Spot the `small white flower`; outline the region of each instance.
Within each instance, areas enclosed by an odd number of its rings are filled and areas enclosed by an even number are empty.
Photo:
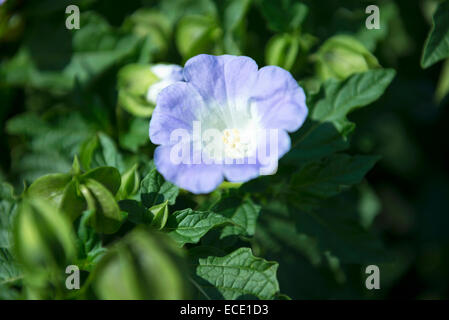
[[[177,65],[171,64],[157,64],[150,68],[151,72],[160,80],[152,84],[148,89],[146,97],[147,101],[151,103],[156,104],[157,97],[162,90],[168,86],[174,83],[179,81],[183,81],[183,76],[182,67]]]

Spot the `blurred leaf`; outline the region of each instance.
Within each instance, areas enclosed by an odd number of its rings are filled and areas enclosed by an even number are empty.
[[[304,233],[316,239],[321,252],[329,251],[331,254],[339,259],[341,263],[374,264],[387,261],[389,258],[377,236],[360,225],[359,216],[353,203],[344,197],[338,197],[326,201],[322,201],[320,209],[315,211],[302,210],[302,206],[298,206],[300,210],[290,208],[290,215],[296,223],[296,228],[298,233]]]
[[[437,88],[435,92],[435,97],[437,102],[440,104],[449,92],[449,59],[447,59],[444,63],[442,70],[439,77]]]
[[[247,11],[248,10],[252,0],[226,0],[226,6],[224,10],[224,17],[223,26],[226,31],[231,31],[238,27],[238,25],[242,22]]]
[[[267,45],[266,52],[266,61],[268,65],[276,65],[281,67],[287,70],[291,70],[296,60],[299,51],[299,47],[300,43],[297,35],[283,34],[278,34],[272,37]]]
[[[25,273],[25,280],[27,284],[32,291],[31,296],[37,298],[43,298],[53,296],[64,287],[64,274],[60,271],[65,269],[67,265],[76,264],[76,251],[74,234],[70,224],[66,217],[49,202],[35,198],[23,200],[20,205],[14,224],[14,252]]]
[[[350,156],[342,154],[337,154],[323,160],[307,164],[292,176],[290,189],[286,192],[290,195],[289,201],[297,207],[306,211],[310,211],[319,205],[322,200],[336,195],[351,186],[360,182],[368,171],[372,168],[379,158],[374,156]]]
[[[171,241],[161,234],[151,233],[143,229],[135,229],[109,249],[105,256],[101,259],[94,271],[94,280],[93,287],[99,299],[186,299],[188,292],[188,287],[184,279],[185,270],[182,252],[174,246]]]
[[[58,94],[65,93],[73,88],[76,82],[86,84],[118,62],[131,55],[134,51],[139,42],[138,38],[132,35],[121,36],[118,31],[113,29],[102,17],[92,12],[89,12],[81,15],[81,22],[82,28],[73,34],[72,45],[74,51],[70,59],[61,72],[51,71],[40,69],[39,65],[37,64],[33,53],[37,49],[30,49],[26,47],[22,47],[16,56],[7,63],[0,71],[4,75],[6,82],[15,85],[28,86],[42,89],[46,89]],[[59,43],[54,43],[53,46],[62,45]],[[43,51],[48,50],[46,46]]]
[[[121,133],[120,138],[119,136],[120,142],[120,146],[124,148],[133,152],[137,152],[139,148],[150,142],[148,132],[149,123],[148,119],[133,118],[130,122],[129,127],[126,132]]]
[[[0,184],[0,293],[0,297],[1,299],[3,294],[14,294],[14,291],[8,287],[14,284],[22,278],[22,274],[16,261],[14,260],[10,251],[12,248],[12,231],[13,219],[17,210],[17,205],[14,197],[12,185],[2,182]]]
[[[131,200],[123,200],[119,202],[120,209],[128,214],[128,219],[132,222],[136,224],[141,224],[150,225],[154,217],[153,213],[139,202],[135,200]]]
[[[149,61],[152,57],[163,58],[167,53],[172,30],[172,24],[168,17],[164,14],[162,12],[147,8],[143,8],[136,11],[124,21],[123,29],[128,30],[139,37],[144,38],[147,45],[142,48],[141,57],[145,57],[144,61],[140,60],[140,62],[151,62]],[[149,52],[144,52],[145,50]]]
[[[308,13],[308,7],[304,4],[300,2],[288,0],[258,0],[258,3],[264,16],[268,23],[268,27],[273,31],[278,32],[283,32],[299,30]]]
[[[423,68],[427,68],[439,61],[449,56],[449,3],[446,1],[442,1],[439,5],[433,17],[433,24],[432,28],[424,45],[421,61],[421,65]]]
[[[190,16],[184,16],[179,23],[176,32],[176,44],[179,51],[185,61],[191,57],[203,53],[213,54],[214,52],[215,42],[221,34],[222,32],[218,25],[217,26],[216,21],[213,17],[192,15]]]

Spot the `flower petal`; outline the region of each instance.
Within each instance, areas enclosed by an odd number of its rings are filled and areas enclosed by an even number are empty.
[[[193,121],[197,120],[197,114],[198,110],[204,103],[202,99],[193,88],[191,88],[189,84],[182,82],[177,82],[162,90],[157,99],[157,104],[151,118],[149,131],[151,142],[154,144],[170,144],[170,136],[173,130],[180,129],[184,129],[191,133],[193,126]]]
[[[288,71],[276,66],[268,66],[260,69],[258,73],[258,77],[252,93],[252,100],[259,115],[262,125],[266,128],[273,128],[284,129],[290,132],[298,130],[305,120],[308,112],[305,95],[303,90],[297,83]]]
[[[159,172],[163,175],[166,180],[171,182],[184,189],[196,194],[209,193],[218,187],[223,182],[223,176],[221,166],[212,164],[208,165],[204,164],[175,164],[170,160],[171,146],[160,146],[156,148],[154,155],[154,162]]]
[[[187,61],[183,70],[184,74],[184,79],[192,85],[206,101],[206,103],[213,101],[219,104],[226,104],[227,99],[226,92],[226,84],[224,72],[224,65],[226,62],[236,58],[229,55],[216,56],[201,54],[192,58]]]

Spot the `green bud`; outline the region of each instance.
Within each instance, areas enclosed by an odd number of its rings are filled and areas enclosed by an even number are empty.
[[[181,250],[168,238],[163,234],[150,232],[142,228],[137,228],[130,233],[117,243],[102,257],[94,271],[93,277],[94,281],[93,288],[99,299],[186,299],[187,287],[184,276],[186,271]]]
[[[276,65],[281,67],[287,70],[291,70],[296,60],[299,50],[299,42],[298,37],[293,35],[287,34],[278,34],[271,38],[267,45],[266,54],[266,61],[268,65]]]
[[[321,46],[316,55],[316,63],[318,76],[322,79],[325,80],[329,78],[344,79],[355,73],[366,71],[370,69],[379,68],[380,66],[375,56],[370,53],[360,42],[351,36],[343,35],[338,35],[329,39]]]
[[[148,209],[153,215],[153,219],[151,225],[155,228],[160,230],[163,229],[167,222],[169,212],[168,209],[168,200],[163,203],[154,206]]]
[[[150,117],[154,109],[154,104],[147,101],[146,96],[149,87],[160,80],[151,70],[151,66],[146,64],[130,64],[121,69],[118,74],[119,106],[123,108],[130,113],[138,117]]]
[[[122,200],[130,197],[138,192],[140,185],[140,180],[137,168],[138,168],[137,164],[136,164],[126,172],[122,175],[121,180],[122,182],[119,190],[116,196],[117,200]]]

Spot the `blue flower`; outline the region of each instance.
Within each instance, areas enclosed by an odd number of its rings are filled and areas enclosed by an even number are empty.
[[[288,133],[298,130],[304,122],[308,112],[306,105],[304,92],[287,70],[274,66],[266,66],[259,70],[255,61],[248,57],[227,55],[217,56],[201,54],[188,60],[183,70],[184,82],[177,82],[160,91],[150,124],[150,140],[157,146],[154,156],[155,165],[165,179],[195,194],[211,192],[226,179],[231,182],[245,182],[262,174],[272,174],[277,168],[277,161],[290,149],[291,143]]]

